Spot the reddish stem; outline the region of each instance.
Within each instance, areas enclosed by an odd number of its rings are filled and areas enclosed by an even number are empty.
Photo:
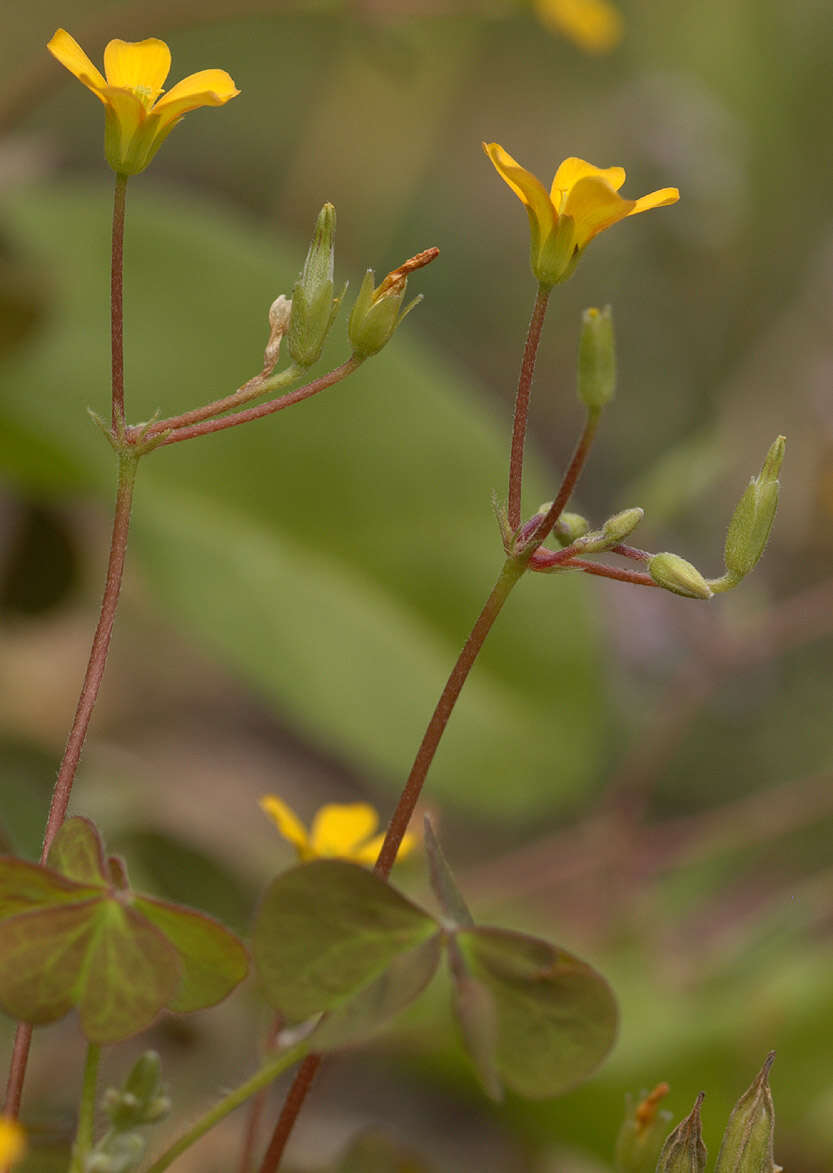
[[[126,192],[128,175],[117,174],[115,182],[112,233],[111,280],[111,343],[112,365],[112,425],[114,434],[120,434],[125,424],[123,330],[123,253]]]
[[[580,569],[586,573],[643,586],[657,587],[658,585],[650,575],[607,565],[578,559],[571,559],[562,564],[562,569]]]
[[[507,511],[510,526],[514,531],[520,526],[524,453],[531,387],[544,319],[550,292],[548,288],[539,286],[528,329],[519,376],[514,408],[513,432],[511,443]]]
[[[588,409],[586,422],[556,496],[549,509],[532,531],[526,552],[533,551],[548,537],[566,506],[574,490],[585,463],[597,429],[601,414],[599,410]]]
[[[232,414],[219,419],[212,419],[189,426],[176,428],[160,442],[160,446],[167,445],[214,432],[262,418],[309,398],[337,383],[357,369],[362,360],[354,356],[333,370],[306,385],[278,398]]]
[[[451,672],[429,722],[398,803],[389,824],[375,867],[376,873],[388,878],[431,765],[456,702],[486,638],[512,589],[524,572],[525,566],[516,559],[507,559],[496,584],[484,606]],[[259,1173],[276,1173],[296,1120],[322,1060],[322,1056],[313,1054],[306,1057],[299,1069],[288,1094]]]

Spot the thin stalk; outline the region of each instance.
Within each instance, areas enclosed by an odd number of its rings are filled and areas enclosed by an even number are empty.
[[[571,559],[561,565],[563,570],[578,569],[589,574],[608,578],[637,585],[652,587],[657,587],[658,585],[649,574],[632,571],[599,563],[592,562],[581,559]]]
[[[70,1173],[83,1173],[86,1166],[86,1161],[92,1148],[97,1086],[101,1051],[99,1046],[89,1042],[87,1049],[82,1088],[76,1137],[73,1147]]]
[[[306,385],[278,398],[219,419],[212,419],[190,426],[177,428],[161,440],[160,446],[168,445],[259,419],[309,398],[344,379],[358,368],[363,360],[354,356],[338,367]]]
[[[65,818],[80,757],[105,668],[123,576],[137,463],[137,458],[131,451],[121,453],[112,534],[106,579],[100,614],[80,695],[64,754],[55,783],[45,830],[40,862],[45,864],[52,843]],[[7,1083],[4,1110],[6,1116],[18,1118],[32,1034],[32,1027],[21,1022],[17,1027]]]
[[[145,1173],[162,1173],[186,1150],[229,1114],[262,1089],[266,1087],[306,1053],[306,1044],[300,1044],[266,1061],[252,1077],[222,1099],[149,1166]]]
[[[525,571],[525,564],[517,559],[508,558],[451,672],[426,729],[398,803],[389,824],[374,870],[384,877],[388,877],[420,795],[427,775],[457,700],[487,636],[513,588]],[[277,1170],[293,1128],[322,1060],[321,1055],[311,1054],[303,1061],[288,1094],[260,1169],[260,1173],[273,1173]]]
[[[242,405],[261,395],[280,390],[298,378],[301,369],[293,364],[282,372],[272,375],[261,373],[252,378],[232,393],[200,407],[174,416],[152,422],[145,430],[145,435],[149,437],[158,433],[195,424],[231,409]]]
[[[53,840],[65,818],[77,768],[104,672],[122,583],[136,473],[138,461],[134,453],[127,451],[120,454],[115,510],[105,587],[99,620],[93,640],[89,660],[72,726],[53,792],[41,855],[41,863],[45,863]]]
[[[520,526],[524,454],[531,387],[544,319],[551,289],[539,285],[529,325],[521,364],[514,408],[513,431],[511,442],[507,510],[510,527],[515,530]]]
[[[547,512],[533,530],[530,536],[530,544],[532,551],[547,538],[571,497],[587,459],[601,416],[600,409],[588,409],[585,425],[555,498]],[[527,546],[525,553],[531,552]]]
[[[123,254],[127,175],[117,174],[115,179],[112,234],[111,279],[111,343],[112,365],[112,426],[114,434],[119,435],[123,431],[125,423],[123,330]]]

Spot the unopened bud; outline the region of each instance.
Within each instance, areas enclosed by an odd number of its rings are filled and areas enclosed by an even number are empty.
[[[604,524],[602,532],[611,545],[619,543],[632,532],[644,517],[644,509],[635,507],[623,511],[609,518]]]
[[[136,1062],[127,1077],[123,1089],[108,1089],[104,1097],[104,1106],[114,1130],[124,1132],[139,1125],[151,1123],[160,1119],[170,1111],[170,1100],[161,1093],[161,1061],[156,1051],[147,1051]]]
[[[552,533],[561,546],[569,545],[586,534],[590,528],[588,520],[582,516],[575,513],[563,512],[555,523]]]
[[[664,552],[654,556],[648,563],[649,573],[658,586],[677,594],[687,597],[699,599],[710,599],[714,593],[698,569],[681,557],[672,553]]]
[[[318,359],[341,300],[333,298],[334,247],[336,220],[335,208],[327,202],[320,211],[302,273],[293,290],[287,345],[293,361],[303,367],[311,366]]]
[[[769,1071],[775,1058],[774,1050],[767,1057],[761,1070],[752,1085],[740,1098],[732,1111],[724,1134],[714,1173],[777,1173],[778,1167],[775,1163],[773,1154],[774,1134],[774,1106],[768,1082]]]
[[[778,504],[779,490],[778,476],[785,452],[785,436],[779,436],[771,446],[758,477],[751,479],[735,511],[730,524],[725,545],[724,560],[729,575],[736,581],[748,574],[758,562],[766,546]]]
[[[595,308],[586,309],[583,313],[578,358],[578,396],[590,411],[598,411],[611,401],[615,393],[616,379],[616,359],[611,307],[607,306],[601,311]]]
[[[668,1083],[662,1082],[634,1107],[631,1097],[627,1098],[625,1119],[620,1130],[616,1143],[614,1160],[616,1173],[655,1173],[659,1153],[671,1114],[659,1108],[659,1104],[669,1091]]]
[[[385,277],[377,288],[374,284],[374,270],[367,270],[350,317],[348,332],[355,356],[359,358],[371,357],[384,347],[401,321],[422,299],[421,294],[401,310],[407,286],[407,278],[409,273],[428,264],[435,259],[439,252],[435,247],[418,254],[404,263]]]
[[[271,305],[269,311],[269,319],[270,333],[264,353],[264,371],[271,371],[278,361],[281,342],[289,327],[292,305],[292,301],[282,294]]]
[[[704,1173],[707,1155],[701,1132],[700,1107],[705,1095],[701,1092],[697,1097],[692,1111],[674,1130],[667,1138],[661,1151],[655,1173]]]

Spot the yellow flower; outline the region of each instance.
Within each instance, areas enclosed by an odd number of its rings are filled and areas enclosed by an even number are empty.
[[[22,1128],[17,1121],[6,1117],[0,1117],[0,1168],[15,1163],[22,1157],[26,1147],[25,1136]]]
[[[119,174],[132,175],[145,169],[164,140],[185,113],[202,106],[221,106],[239,93],[228,73],[218,69],[203,70],[180,81],[162,97],[163,87],[171,66],[171,51],[163,41],[153,37],[137,43],[111,39],[104,51],[105,79],[71,35],[60,28],[46,45],[54,57],[98,97],[106,108],[105,153],[110,166]]]
[[[285,802],[273,795],[267,795],[260,799],[260,807],[274,822],[280,834],[294,846],[300,859],[305,861],[317,858],[337,858],[371,866],[375,863],[384,838],[382,834],[374,835],[378,822],[378,813],[367,803],[325,805],[316,814],[309,832]],[[403,840],[399,853],[400,859],[413,848],[416,838],[408,833]]]
[[[602,169],[574,156],[566,159],[558,166],[549,194],[535,176],[521,166],[497,143],[483,143],[484,150],[500,175],[527,208],[531,231],[531,267],[542,286],[548,287],[565,280],[571,275],[580,254],[594,236],[626,217],[677,201],[679,196],[678,188],[664,188],[635,200],[623,198],[618,193],[627,175],[621,166]]]
[[[608,53],[620,43],[623,33],[623,21],[620,12],[605,0],[534,0],[534,7],[542,24],[567,37],[588,53]]]

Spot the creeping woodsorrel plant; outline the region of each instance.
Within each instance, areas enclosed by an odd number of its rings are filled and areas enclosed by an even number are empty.
[[[253,1074],[146,1165],[147,1132],[171,1107],[155,1054],[148,1051],[102,1100],[109,1127],[95,1135],[99,1051],[145,1030],[162,1012],[187,1013],[225,999],[247,974],[250,951],[233,933],[205,914],[134,891],[123,859],[106,855],[101,832],[83,816],[67,817],[73,783],[105,667],[122,582],[137,468],[150,453],[285,410],[345,380],[385,347],[420,298],[404,303],[409,279],[438,256],[437,248],[422,248],[377,283],[372,270],[366,272],[346,323],[347,344],[341,364],[303,383],[335,328],[345,295],[335,287],[335,208],[323,204],[298,282],[268,308],[269,331],[260,367],[233,392],[171,417],[128,422],[123,351],[123,246],[128,178],[143,172],[183,115],[202,106],[221,106],[240,93],[225,70],[204,69],[163,92],[171,57],[163,41],[109,42],[102,75],[69,33],[59,29],[47,47],[105,106],[105,158],[115,173],[111,281],[112,387],[110,421],[97,420],[116,456],[116,504],[101,614],[45,827],[40,863],[5,857],[0,862],[0,1006],[18,1021],[0,1136],[0,1164],[16,1163],[24,1146],[18,1118],[33,1028],[76,1010],[88,1044],[72,1173],[159,1173],[229,1113],[297,1064],[296,1077],[262,1158],[261,1173],[275,1171],[323,1054],[366,1039],[420,994],[444,961],[461,1040],[489,1096],[554,1097],[591,1075],[614,1044],[619,1013],[609,984],[592,966],[560,946],[505,928],[479,925],[467,904],[428,820],[422,839],[437,911],[426,910],[387,882],[397,857],[416,846],[412,817],[449,718],[484,642],[510,594],[527,573],[581,572],[702,601],[737,586],[763,554],[775,513],[784,440],[778,436],[730,520],[723,576],[710,579],[677,553],[647,551],[629,543],[644,511],[632,504],[595,523],[567,509],[617,380],[612,310],[591,308],[583,314],[578,349],[578,394],[586,419],[569,464],[551,499],[527,515],[523,500],[525,439],[533,374],[548,303],[554,286],[568,279],[594,236],[636,213],[677,202],[677,188],[666,188],[634,200],[619,195],[626,172],[569,158],[559,165],[550,192],[496,143],[483,145],[495,168],[528,210],[536,295],[517,385],[506,499],[496,504],[502,554],[496,580],[439,697],[384,835],[375,833],[379,816],[367,804],[328,805],[308,829],[280,797],[265,795],[261,805],[302,860],[270,883],[257,913],[251,947],[260,992],[277,1016],[266,1058]],[[621,1173],[701,1170],[706,1159],[699,1132],[699,1104],[665,1142],[659,1088],[627,1118],[615,1156]],[[732,1115],[718,1161],[718,1173],[773,1173],[769,1060]],[[370,1150],[360,1141],[344,1168],[358,1168]]]

